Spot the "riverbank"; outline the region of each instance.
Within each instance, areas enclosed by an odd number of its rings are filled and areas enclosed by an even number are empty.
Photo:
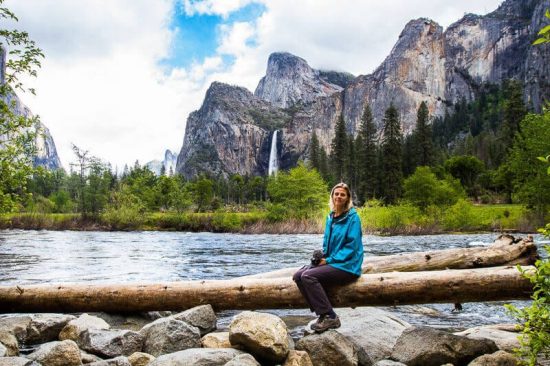
[[[312,219],[288,219],[280,221],[269,220],[267,211],[257,211],[245,212],[175,213],[177,212],[135,213],[120,212],[88,217],[76,214],[13,213],[0,215],[0,229],[47,230],[106,231],[175,231],[198,232],[220,232],[254,234],[318,234],[323,233],[324,218],[323,213]],[[492,232],[535,232],[538,226],[524,207],[520,205],[472,205],[464,202],[445,209],[433,209],[423,213],[416,207],[404,205],[394,206],[366,207],[357,209],[361,218],[364,233],[386,235],[419,235],[453,233]]]

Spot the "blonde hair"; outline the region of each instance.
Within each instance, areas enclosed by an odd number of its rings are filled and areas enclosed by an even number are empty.
[[[347,203],[345,207],[345,211],[346,211],[353,207],[353,203],[351,195],[351,192],[347,184],[346,184],[342,182],[335,185],[330,192],[329,205],[331,211],[334,211],[334,209],[333,194],[336,188],[342,188],[346,190],[348,197]]]

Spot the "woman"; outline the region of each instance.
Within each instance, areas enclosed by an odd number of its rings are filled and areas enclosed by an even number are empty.
[[[327,218],[323,243],[324,257],[317,266],[305,266],[294,274],[293,279],[310,307],[318,316],[317,320],[311,327],[314,331],[319,332],[340,327],[340,320],[334,311],[326,293],[326,286],[349,283],[357,279],[361,274],[361,269],[363,258],[362,236],[360,219],[353,205],[349,188],[345,183],[339,183],[331,191],[329,203],[331,211]]]

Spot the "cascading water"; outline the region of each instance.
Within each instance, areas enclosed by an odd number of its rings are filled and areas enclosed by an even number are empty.
[[[271,176],[272,174],[276,174],[278,170],[278,161],[277,140],[277,135],[278,131],[276,129],[273,134],[272,138],[268,170],[268,175]]]

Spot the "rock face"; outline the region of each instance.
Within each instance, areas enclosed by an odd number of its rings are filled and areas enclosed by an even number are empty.
[[[407,133],[413,129],[416,119],[416,112],[422,101],[426,100],[431,116],[441,116],[456,102],[464,98],[469,101],[475,97],[481,83],[501,83],[507,79],[513,78],[524,82],[524,99],[536,110],[540,110],[542,101],[550,98],[550,87],[547,77],[550,72],[550,50],[546,47],[531,47],[530,43],[543,25],[545,8],[550,8],[550,0],[507,0],[497,10],[484,16],[468,14],[445,30],[432,20],[422,18],[409,21],[389,55],[372,74],[359,76],[351,80],[350,74],[314,70],[303,59],[288,53],[274,53],[269,58],[266,74],[259,83],[254,95],[242,88],[215,83],[210,87],[200,110],[189,115],[183,146],[179,156],[176,170],[189,178],[203,171],[226,176],[233,174],[266,175],[269,158],[269,148],[274,130],[281,130],[278,135],[279,167],[285,169],[295,166],[298,160],[307,160],[312,133],[316,132],[320,144],[328,153],[338,117],[343,114],[348,133],[356,135],[365,104],[369,102],[377,127],[381,129],[384,112],[392,102],[399,109],[403,131]]]

